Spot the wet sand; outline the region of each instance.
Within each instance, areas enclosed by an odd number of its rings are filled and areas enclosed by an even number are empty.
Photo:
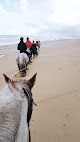
[[[32,91],[35,103],[39,106],[34,106],[33,111],[32,118],[30,123],[31,133],[31,137],[33,142],[79,142],[80,140],[80,112],[79,114],[80,108],[80,41],[79,39],[75,39],[71,40],[72,39],[68,40],[58,40],[60,41],[54,40],[56,41],[42,42],[41,44],[41,48],[39,54],[39,56],[33,59],[32,60],[33,63],[28,66],[28,70],[25,79],[29,79],[31,77],[37,72],[37,76],[36,83]],[[19,52],[16,48],[18,46],[14,45],[13,47],[9,49],[9,52],[6,51],[4,58],[0,58],[0,88],[2,88],[5,84],[5,83],[4,79],[2,75],[4,72],[7,76],[11,77],[14,72],[18,71],[18,69],[16,63],[16,57]]]

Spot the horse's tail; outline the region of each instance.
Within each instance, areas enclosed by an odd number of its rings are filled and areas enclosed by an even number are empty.
[[[29,61],[29,58],[27,54],[26,57],[27,55],[26,60],[27,65]]]
[[[20,54],[19,59],[19,64],[23,64],[23,56],[24,55]]]

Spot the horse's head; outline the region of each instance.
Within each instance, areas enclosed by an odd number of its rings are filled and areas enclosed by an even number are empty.
[[[36,78],[37,72],[32,78],[26,81],[27,80],[22,81],[24,80],[14,81],[12,80],[4,74],[3,73],[6,82],[7,84],[0,93],[0,141],[8,142],[10,141],[23,142],[21,141],[27,142],[27,130],[26,121],[29,122],[31,117],[32,111],[32,104],[33,102],[31,90],[34,85]]]
[[[23,88],[26,89],[26,85],[28,87],[30,91],[31,91],[31,90],[35,83],[36,79],[36,77],[37,73],[35,74],[34,75],[34,76],[28,80],[24,80],[14,81],[12,80],[4,74],[3,73],[6,83],[11,85],[16,91],[20,92],[21,90],[20,91],[18,86],[19,84],[21,88],[22,86],[22,90]]]
[[[32,110],[33,104],[34,103],[35,104],[33,100],[33,99],[32,95],[31,90],[35,83],[36,79],[37,72],[35,75],[34,73],[34,76],[28,80],[26,81],[27,80],[22,81],[24,80],[14,81],[9,78],[4,74],[3,73],[6,83],[10,85],[8,86],[11,92],[13,93],[15,89],[21,97],[24,97],[24,95],[27,97],[28,101],[28,109],[27,118],[27,122],[29,122],[31,118],[32,112],[33,108]]]

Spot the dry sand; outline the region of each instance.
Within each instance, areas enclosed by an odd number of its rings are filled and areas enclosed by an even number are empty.
[[[33,76],[33,74],[37,72],[37,78],[36,83],[32,91],[35,103],[39,106],[35,107],[34,105],[32,118],[30,124],[31,130],[31,134],[32,142],[80,142],[80,41],[79,39],[75,39],[71,40],[72,39],[68,40],[52,41],[46,42],[42,42],[41,48],[38,57],[32,60],[33,63],[28,66],[28,69],[27,74],[25,78],[28,79]],[[4,79],[2,75],[4,73],[10,77],[12,76],[12,74],[18,70],[16,63],[16,57],[19,52],[16,48],[15,44],[12,48],[8,48],[4,53],[5,56],[2,58],[0,58],[0,88],[2,88],[5,83]]]

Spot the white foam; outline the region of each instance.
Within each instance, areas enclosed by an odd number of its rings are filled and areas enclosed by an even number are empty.
[[[4,57],[3,53],[2,55],[1,53],[0,58]]]

